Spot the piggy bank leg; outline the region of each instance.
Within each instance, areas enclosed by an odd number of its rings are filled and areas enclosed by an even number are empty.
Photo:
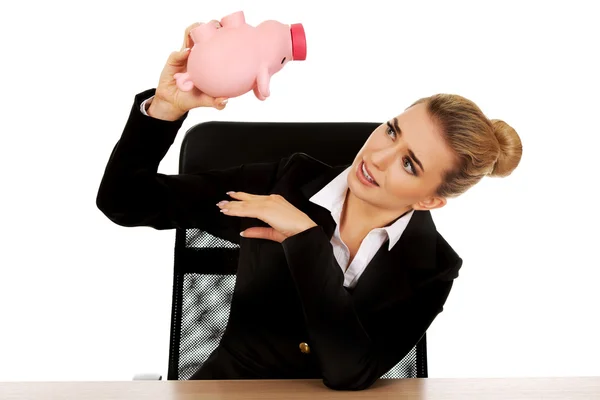
[[[253,91],[254,93],[257,98],[258,99],[262,101],[266,100],[266,97],[262,96],[262,95],[259,91],[257,86],[254,86]]]
[[[177,87],[183,92],[187,92],[193,89],[194,85],[192,80],[191,80],[189,75],[186,71],[186,73],[178,73],[174,74],[174,79],[175,77]]]
[[[200,43],[208,40],[212,37],[219,27],[216,23],[202,23],[197,27],[190,31],[190,35],[194,43]]]
[[[260,100],[264,100],[270,96],[270,76],[266,67],[260,69],[257,77],[255,95],[257,92],[260,94],[260,98],[257,94],[257,96]]]
[[[222,18],[221,23],[222,27],[238,27],[244,25],[245,25],[245,17],[243,11],[238,11]]]

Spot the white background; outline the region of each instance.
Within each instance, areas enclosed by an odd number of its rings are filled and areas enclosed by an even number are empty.
[[[434,215],[438,228],[464,259],[464,265],[444,310],[428,331],[430,377],[459,377],[600,375],[598,226],[599,210],[597,205],[600,67],[597,50],[600,27],[594,1],[504,1],[321,1],[309,4],[305,1],[108,1],[103,2],[3,2],[0,11],[1,71],[0,96],[1,170],[0,331],[0,380],[129,380],[134,373],[152,371],[167,374],[174,232],[120,227],[106,219],[95,206],[95,197],[107,159],[124,126],[135,94],[155,85],[169,52],[180,49],[184,28],[196,21],[208,21],[242,9],[253,26],[266,19],[305,24],[308,44],[308,60],[289,64],[272,81],[272,97],[261,103],[250,94],[232,100],[225,111],[193,110],[181,131],[206,120],[289,121],[383,121],[398,114],[415,99],[439,92],[458,93],[475,101],[490,118],[504,119],[518,131],[524,143],[523,162],[510,178],[487,180]],[[161,164],[160,172],[176,173],[181,134]]]

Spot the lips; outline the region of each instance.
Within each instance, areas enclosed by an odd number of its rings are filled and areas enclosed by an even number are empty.
[[[374,178],[367,166],[366,163],[363,162],[363,166],[369,176],[370,179],[377,185],[378,185],[377,181]]]
[[[375,180],[366,165],[363,160],[359,166],[356,172],[358,177],[365,185],[370,186],[379,187],[379,185]]]

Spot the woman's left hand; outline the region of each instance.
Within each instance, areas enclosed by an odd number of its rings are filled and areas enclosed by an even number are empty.
[[[289,237],[297,234],[318,225],[313,221],[304,213],[289,203],[286,199],[279,195],[254,195],[242,192],[228,192],[227,195],[236,200],[232,201],[223,200],[217,204],[223,214],[236,217],[247,217],[260,219],[272,227],[254,227],[246,229],[241,235],[246,238],[257,238],[275,241],[280,243]]]

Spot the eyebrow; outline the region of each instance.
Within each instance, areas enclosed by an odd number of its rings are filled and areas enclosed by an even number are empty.
[[[388,126],[389,126],[393,129],[397,136],[399,136],[403,133],[399,126],[397,118],[393,118],[393,125],[392,127],[388,121]],[[413,151],[412,151],[409,147],[408,152],[410,156],[418,165],[423,172],[425,172],[425,171],[421,162],[415,155]]]

